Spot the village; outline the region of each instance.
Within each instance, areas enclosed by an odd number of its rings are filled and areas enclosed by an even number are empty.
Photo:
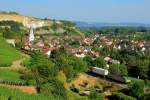
[[[111,38],[111,37],[99,34],[93,35],[86,37],[77,36],[71,37],[66,36],[62,38],[51,35],[49,36],[45,36],[45,39],[44,36],[35,36],[34,31],[35,30],[31,27],[30,26],[28,33],[25,33],[24,37],[22,39],[23,47],[21,47],[25,50],[33,51],[34,50],[38,50],[49,57],[52,51],[55,50],[56,50],[63,46],[67,52],[72,54],[78,57],[80,57],[82,58],[89,55],[90,56],[94,59],[95,58],[100,56],[101,55],[100,52],[94,51],[92,46],[96,46],[97,49],[100,49],[106,46],[110,49],[125,50],[137,52],[141,52],[144,54],[145,52],[149,52],[150,48],[150,41],[142,40],[138,41],[138,40],[117,39]],[[119,61],[115,60],[108,55],[108,56],[105,57],[106,62],[107,61],[119,63]],[[77,42],[78,47],[75,47],[70,44],[67,42],[65,41],[73,42]],[[9,43],[15,44],[15,40],[11,40],[14,42],[9,42],[9,38],[7,41]],[[95,43],[96,40],[96,45]]]
[[[59,95],[62,100],[75,100],[74,95],[78,99],[88,100],[90,98],[103,98],[103,100],[108,100],[112,98],[118,98],[121,96],[132,100],[136,100],[136,98],[139,98],[138,95],[134,96],[131,95],[134,89],[134,85],[138,85],[137,87],[143,91],[143,95],[148,95],[150,92],[149,83],[149,65],[150,41],[145,35],[149,36],[149,31],[147,28],[140,30],[140,28],[135,29],[131,27],[131,31],[133,31],[133,33],[128,32],[124,27],[112,27],[112,31],[108,28],[100,29],[92,31],[92,29],[88,30],[81,29],[75,26],[73,22],[57,20],[43,19],[33,19],[25,21],[26,17],[23,21],[23,24],[13,21],[1,21],[0,25],[0,29],[1,33],[0,37],[3,44],[1,44],[5,49],[3,47],[3,56],[1,57],[5,62],[0,62],[1,70],[17,75],[18,83],[16,80],[12,81],[11,76],[10,80],[6,80],[2,79],[0,82],[3,87],[9,87],[17,89],[29,94],[35,94],[44,95],[45,98],[49,98],[49,95],[55,98]],[[121,30],[120,33],[113,33],[119,28]],[[58,88],[61,90],[57,92]],[[12,50],[13,52],[8,51]],[[11,86],[14,85],[15,87]]]

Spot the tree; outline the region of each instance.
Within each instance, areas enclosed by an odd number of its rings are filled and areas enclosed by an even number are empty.
[[[15,47],[19,50],[21,50],[23,46],[23,43],[21,42],[17,42],[15,45]]]
[[[31,71],[34,77],[33,77],[36,82],[38,92],[40,92],[41,86],[43,83],[44,82],[48,80],[48,79],[53,77],[56,76],[57,70],[56,68],[55,70],[54,64],[55,63],[53,63],[49,60],[48,59],[46,56],[38,52],[34,52],[31,57],[30,64],[28,67]]]
[[[73,66],[69,65],[65,66],[65,68],[63,70],[67,78],[67,81],[71,81],[69,80],[77,76],[78,72],[73,69]]]
[[[99,57],[95,59],[92,64],[93,66],[102,68],[106,68],[106,63],[102,57]]]
[[[128,75],[127,66],[126,66],[123,64],[119,65],[121,64],[112,64],[109,70],[112,75],[125,76],[127,76]]]
[[[46,83],[42,85],[41,90],[43,93],[49,96],[53,96],[52,95],[55,97],[60,99],[61,100],[67,100],[67,92],[65,88],[63,83],[60,81],[56,79],[50,79],[50,81],[49,79],[47,83],[46,81]]]
[[[62,50],[60,50],[52,52],[51,58],[52,60],[56,65],[61,72],[62,69],[62,72],[63,70],[68,79],[73,78],[78,74],[78,73],[87,71],[88,67],[87,66],[86,60],[85,62],[83,59],[75,57],[74,55],[70,55],[64,52],[63,48]]]
[[[53,20],[53,25],[52,23],[51,27],[54,32],[56,32],[59,27],[59,24],[57,24],[56,20]]]
[[[149,77],[148,77],[150,81],[150,65],[149,64],[149,68],[148,75]]]
[[[119,67],[120,72],[121,76],[128,76],[128,73],[127,66],[123,64],[122,63]]]
[[[89,100],[104,100],[104,95],[103,94],[99,94],[98,91],[97,93],[95,89],[93,89],[90,91],[90,95],[88,97]]]
[[[148,75],[149,67],[149,60],[143,60],[139,59],[141,60],[137,60],[137,67],[139,76],[144,79],[148,79]]]
[[[146,94],[143,96],[143,100],[150,100],[150,94]]]
[[[71,56],[67,57],[68,64],[74,67],[73,68],[73,69],[78,72],[83,72],[87,71],[88,67],[87,69],[87,64],[83,59],[75,57],[76,56],[69,55]]]
[[[73,41],[70,43],[68,44],[71,45],[73,47],[78,48],[80,45],[79,41]]]
[[[119,65],[117,64],[112,64],[109,69],[110,74],[113,75],[120,75]]]
[[[131,87],[130,88],[132,96],[133,96],[139,99],[142,98],[143,94],[144,96],[144,82],[136,81],[131,85]]]
[[[93,61],[91,57],[92,56],[87,56],[83,58],[84,62],[85,60],[86,62],[88,66],[88,67],[92,67],[92,63]]]
[[[148,73],[149,69],[149,63],[150,63],[149,59],[148,59],[137,57],[136,56],[131,58],[134,58],[129,61],[129,62],[133,64],[129,64],[130,68],[129,72],[130,71],[129,73],[133,76],[136,77],[140,76],[139,77],[143,79],[148,79],[149,75],[148,76],[149,72]]]
[[[120,53],[119,50],[115,49],[111,49],[110,51],[110,55],[111,57],[120,61],[122,61],[122,58]]]
[[[108,56],[110,54],[110,50],[106,45],[102,45],[104,46],[99,50],[101,54],[102,52],[103,56]]]
[[[22,36],[24,32],[24,30],[20,28],[24,26],[20,23],[12,21],[0,21],[0,26],[5,27],[1,29],[3,34],[3,37],[8,38],[17,38],[18,39],[19,37],[19,40]]]
[[[136,100],[136,98],[126,95],[122,93],[116,92],[114,92],[110,98],[112,100]]]

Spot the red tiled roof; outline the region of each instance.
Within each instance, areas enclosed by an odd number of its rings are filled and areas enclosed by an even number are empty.
[[[47,53],[50,49],[46,47],[44,47],[43,49],[42,47],[42,52],[45,53]]]

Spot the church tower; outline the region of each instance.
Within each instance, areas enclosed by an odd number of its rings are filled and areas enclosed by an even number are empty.
[[[29,42],[32,43],[35,39],[33,29],[34,28],[30,27],[29,36]]]

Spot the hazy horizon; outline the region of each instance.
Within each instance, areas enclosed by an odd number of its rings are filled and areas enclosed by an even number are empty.
[[[69,0],[61,0],[63,1],[57,0],[37,0],[39,1],[33,0],[24,0],[26,1],[15,0],[9,1],[11,0],[7,0],[3,1],[0,1],[0,11],[15,11],[20,13],[24,15],[32,16],[40,18],[44,18],[46,17],[54,19],[58,19],[75,21],[92,22],[101,22],[112,23],[129,22],[134,23],[132,22],[141,23],[150,23],[150,13],[148,13],[148,11],[150,8],[150,1],[148,0],[108,0],[77,0],[73,1]]]

